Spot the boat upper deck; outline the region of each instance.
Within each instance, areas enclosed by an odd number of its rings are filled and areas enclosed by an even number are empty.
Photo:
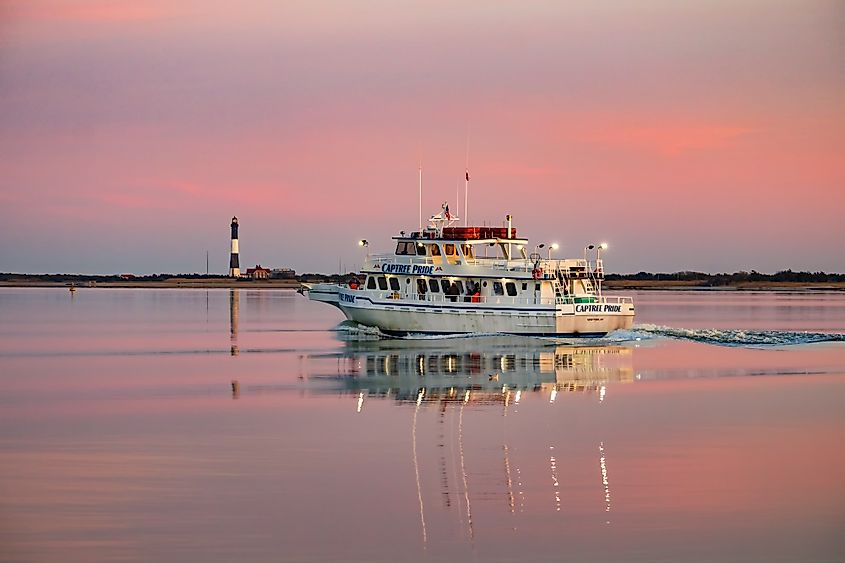
[[[394,253],[368,254],[363,270],[369,272],[455,276],[478,276],[546,279],[555,277],[556,273],[574,279],[581,279],[602,277],[601,259],[592,264],[586,259],[551,259],[552,246],[543,251],[546,257],[542,257],[540,253],[547,245],[536,245],[532,253],[527,252],[529,240],[515,237],[516,229],[501,227],[447,227],[442,229],[432,229],[395,236],[396,245]]]

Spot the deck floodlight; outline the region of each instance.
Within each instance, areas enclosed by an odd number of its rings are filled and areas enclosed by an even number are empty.
[[[559,248],[559,244],[557,243],[552,243],[551,245],[551,249],[554,250],[558,250]]]
[[[600,264],[601,252],[602,250],[606,250],[608,247],[608,245],[605,241],[598,246],[597,253],[597,264],[600,268]]]
[[[368,247],[369,243],[366,239],[362,239],[357,243],[362,247]]]

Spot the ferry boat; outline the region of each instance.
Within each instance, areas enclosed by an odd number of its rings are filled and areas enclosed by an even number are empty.
[[[604,296],[602,289],[604,275],[601,252],[607,245],[587,246],[584,258],[552,259],[550,247],[545,258],[539,253],[546,245],[536,245],[530,253],[529,240],[518,237],[509,214],[505,226],[455,226],[456,219],[449,214],[445,203],[441,212],[431,217],[429,227],[393,237],[396,249],[390,254],[368,254],[360,274],[345,284],[303,284],[302,290],[311,299],[338,307],[348,319],[362,325],[374,327],[390,337],[417,334],[441,335],[478,333],[573,338],[603,337],[613,330],[631,328],[635,312],[632,297]],[[591,260],[587,250],[595,250],[595,259]]]

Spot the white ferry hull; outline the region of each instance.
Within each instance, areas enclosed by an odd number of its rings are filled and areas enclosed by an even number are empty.
[[[613,311],[604,312],[604,304],[587,305],[565,304],[530,307],[509,307],[505,304],[450,302],[433,303],[374,299],[354,290],[339,288],[337,305],[348,319],[363,325],[375,327],[389,335],[495,333],[532,336],[550,336],[579,338],[602,337],[614,330],[631,328],[634,317],[633,303],[614,304],[609,306]]]

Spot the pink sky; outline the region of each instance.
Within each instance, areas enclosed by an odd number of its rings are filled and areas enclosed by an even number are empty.
[[[588,3],[524,2],[492,8],[488,3],[299,2],[209,2],[11,0],[0,5],[0,203],[4,211],[0,271],[117,273],[205,271],[205,251],[210,251],[212,272],[226,271],[230,216],[241,219],[241,263],[329,272],[361,262],[357,239],[369,238],[372,251],[388,249],[388,236],[417,226],[417,159],[423,159],[425,213],[435,213],[446,199],[455,211],[456,184],[463,173],[470,130],[470,220],[497,224],[512,212],[520,233],[538,242],[558,241],[564,255],[579,255],[585,244],[608,240],[607,269],[618,272],[696,270],[711,271],[803,269],[845,272],[845,135],[845,8],[836,1],[592,2]]]

